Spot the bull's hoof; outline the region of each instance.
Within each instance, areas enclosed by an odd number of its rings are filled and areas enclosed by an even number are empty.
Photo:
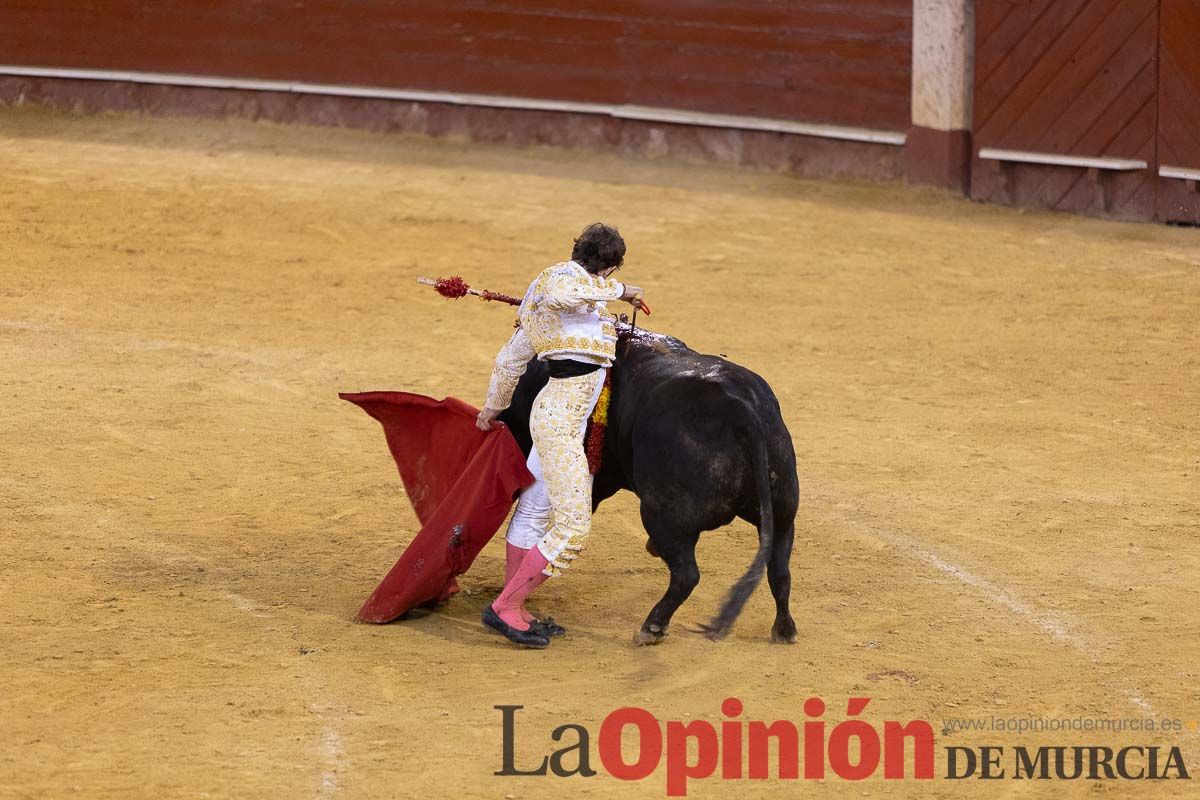
[[[784,621],[776,621],[771,630],[771,642],[774,644],[796,644],[798,637],[797,629],[793,620],[788,619]]]
[[[636,632],[633,638],[635,644],[640,646],[655,645],[659,644],[666,638],[668,634],[667,630],[662,629],[655,625],[651,625],[643,628]]]

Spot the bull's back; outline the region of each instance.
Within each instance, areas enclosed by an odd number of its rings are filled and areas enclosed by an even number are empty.
[[[773,501],[777,515],[794,516],[797,495],[795,461],[791,440],[775,397],[766,381],[750,370],[719,357],[699,354],[689,350],[650,358],[621,375],[633,385],[622,385],[619,396],[621,449],[626,456],[633,487],[642,499],[673,504],[693,517],[691,521],[703,530],[727,524],[736,516],[756,518],[760,506],[754,476],[759,448],[765,447],[770,466]]]

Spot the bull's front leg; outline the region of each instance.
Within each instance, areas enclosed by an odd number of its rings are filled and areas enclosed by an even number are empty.
[[[635,643],[641,645],[659,644],[666,637],[672,616],[693,591],[700,579],[700,573],[695,557],[695,551],[699,532],[681,533],[677,530],[646,524],[661,558],[665,561],[670,571],[670,581],[666,593],[650,612],[640,629],[634,636]],[[648,523],[647,514],[643,510],[643,522]]]

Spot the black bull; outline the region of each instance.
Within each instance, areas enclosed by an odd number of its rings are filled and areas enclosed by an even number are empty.
[[[639,496],[641,521],[650,538],[646,548],[661,558],[671,571],[668,590],[648,615],[634,639],[641,644],[657,644],[667,635],[670,619],[701,579],[694,552],[701,532],[725,526],[737,516],[758,527],[758,544],[751,566],[730,590],[714,619],[703,629],[711,639],[725,636],[765,571],[777,608],[771,634],[772,642],[795,642],[797,629],[789,610],[790,564],[799,491],[794,450],[774,393],[760,376],[723,358],[697,353],[675,338],[624,327],[612,373],[612,387],[602,465],[593,482],[593,509],[623,488]],[[549,378],[545,364],[534,359],[519,382],[510,407],[500,416],[527,455],[531,447],[528,420],[533,401]]]

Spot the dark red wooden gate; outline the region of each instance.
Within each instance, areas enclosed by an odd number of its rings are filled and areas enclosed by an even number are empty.
[[[1200,0],[1162,0],[1159,70],[1158,125],[1158,162],[1157,211],[1159,219],[1200,224]]]
[[[1150,219],[1154,213],[1157,178],[1154,171],[1155,147],[1158,25],[1158,0],[983,0],[978,4],[974,131],[977,154],[998,156],[974,159],[971,195],[981,199],[1130,218]]]
[[[971,195],[980,199],[1132,219],[1200,222],[1200,194],[1195,190],[1200,173],[1200,0],[977,0],[974,140],[977,155],[973,162]]]

